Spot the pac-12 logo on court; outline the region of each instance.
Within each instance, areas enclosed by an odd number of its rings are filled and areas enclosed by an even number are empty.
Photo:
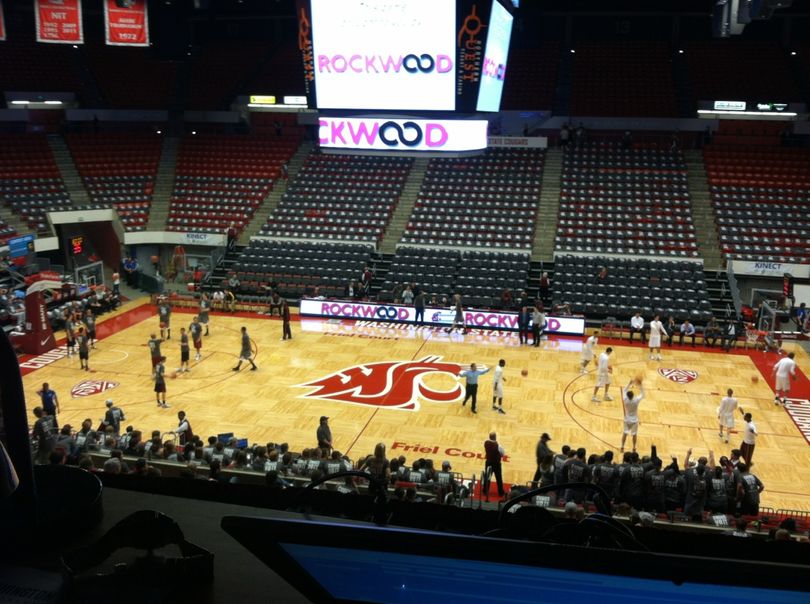
[[[297,385],[299,387],[315,389],[301,398],[319,399],[358,405],[395,409],[418,410],[420,399],[427,402],[446,403],[458,401],[463,395],[462,386],[454,381],[450,390],[439,390],[424,385],[424,376],[431,374],[444,374],[455,379],[462,367],[459,363],[441,362],[441,356],[429,356],[420,360],[379,362],[353,366],[331,374],[317,380]]]
[[[698,378],[698,373],[694,371],[678,369],[658,368],[658,373],[663,377],[679,384],[686,384],[691,382]]]
[[[71,397],[74,398],[89,396],[101,393],[117,387],[120,383],[104,380],[85,380],[75,385],[71,391]]]

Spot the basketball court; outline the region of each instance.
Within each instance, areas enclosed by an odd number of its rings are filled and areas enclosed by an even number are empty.
[[[191,361],[191,371],[167,380],[168,410],[156,407],[147,340],[159,330],[155,307],[144,297],[99,320],[97,350],[91,350],[90,373],[80,370],[78,357],[65,358],[64,347],[41,356],[21,358],[29,414],[39,401],[36,391],[47,381],[60,397],[59,424],[78,428],[86,417],[97,426],[109,397],[126,412],[126,422],[147,433],[154,429],[169,433],[177,424],[176,411],[185,410],[196,434],[202,436],[231,432],[252,442],[288,442],[294,452],[316,445],[315,433],[320,415],[329,416],[336,448],[356,460],[372,452],[376,442],[386,443],[389,457],[431,458],[438,464],[447,459],[466,478],[482,471],[483,442],[494,429],[508,456],[503,468],[505,482],[527,483],[535,471],[535,447],[540,434],[548,431],[554,451],[566,444],[586,447],[588,453],[620,448],[622,419],[619,387],[641,374],[647,395],[640,407],[639,454],[647,454],[654,443],[666,464],[670,455],[677,455],[681,464],[690,446],[696,459],[712,450],[718,458],[741,444],[739,432],[726,445],[718,436],[716,409],[727,388],[733,388],[742,408],[752,413],[759,432],[753,469],[765,484],[762,506],[810,511],[810,382],[802,371],[810,367],[809,355],[795,343],[785,347],[795,352],[800,371],[787,406],[774,406],[771,369],[778,355],[739,348],[732,354],[690,345],[663,348],[663,361],[648,361],[647,348],[615,339],[601,338],[597,353],[612,345],[613,400],[593,404],[594,365],[586,375],[579,375],[581,338],[553,337],[536,348],[519,345],[516,333],[475,330],[466,335],[430,328],[306,318],[293,322],[293,340],[281,341],[281,320],[251,313],[212,313],[210,335],[203,338],[202,362]],[[471,362],[493,370],[500,358],[506,360],[504,416],[491,409],[492,373],[480,377],[478,414],[461,405],[464,381],[454,375]],[[172,339],[162,345],[168,374],[179,366],[179,330],[191,323],[192,312],[177,307],[172,314]],[[232,372],[240,350],[240,327],[245,325],[253,342],[259,371]],[[64,332],[55,334],[62,344]]]

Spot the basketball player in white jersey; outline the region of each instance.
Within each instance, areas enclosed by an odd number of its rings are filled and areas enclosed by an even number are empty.
[[[609,396],[608,392],[611,381],[612,368],[609,363],[609,357],[612,352],[612,348],[608,347],[604,352],[599,355],[597,366],[597,379],[592,398],[592,402],[601,402],[597,395],[599,387],[604,387],[604,400],[611,401],[612,397]]]
[[[787,356],[779,360],[773,367],[773,373],[775,376],[775,404],[780,404],[784,405],[785,399],[791,389],[790,378],[792,377],[794,381],[797,379],[796,370],[797,365],[794,359],[795,355],[792,351]],[[780,398],[780,391],[782,395]]]
[[[632,435],[632,442],[633,452],[636,452],[638,425],[639,427],[638,409],[639,405],[645,394],[643,386],[640,381],[632,380],[626,387],[622,389],[622,395],[624,419],[624,425],[621,443],[621,451],[623,452],[628,434]],[[630,389],[634,383],[639,387],[640,393],[636,394]]]
[[[494,370],[493,385],[492,409],[497,411],[502,414],[506,414],[502,407],[504,386],[506,379],[503,375],[504,369],[506,363],[504,359],[500,359],[498,365]]]
[[[581,361],[580,374],[585,374],[587,365],[594,359],[594,349],[598,342],[598,337],[599,333],[597,329],[591,336],[587,338],[581,352]]]
[[[722,399],[718,408],[719,434],[720,438],[724,437],[723,431],[724,427],[726,428],[725,443],[729,442],[730,431],[735,426],[734,417],[734,411],[737,409],[738,403],[737,399],[733,397],[733,391],[730,387],[727,391],[727,396]]]
[[[660,319],[659,315],[655,315],[653,319],[650,323],[650,334],[648,343],[650,354],[650,360],[661,360],[661,338],[668,335]],[[654,351],[658,351],[657,352],[654,357]]]

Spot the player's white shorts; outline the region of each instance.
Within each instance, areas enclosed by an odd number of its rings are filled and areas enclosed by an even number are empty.
[[[610,373],[601,373],[601,372],[597,374],[596,388],[601,387],[607,386],[611,384],[611,377]]]
[[[498,398],[503,398],[503,395],[504,391],[502,382],[497,382],[499,383],[493,384],[493,397]]]
[[[728,428],[734,428],[735,422],[733,413],[726,413],[718,416],[719,424]]]
[[[636,420],[630,421],[624,420],[624,434],[633,436],[637,435],[638,428],[639,422]]]
[[[775,390],[778,391],[788,392],[791,386],[789,377],[783,377],[777,376],[775,382]]]
[[[657,334],[655,335],[650,335],[648,342],[648,348],[661,348],[661,336]]]
[[[585,351],[583,351],[581,355],[581,361],[585,364],[586,364],[593,360],[594,357],[593,353],[589,353]]]

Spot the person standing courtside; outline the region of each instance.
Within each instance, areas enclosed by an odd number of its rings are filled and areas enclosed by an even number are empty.
[[[256,371],[257,367],[252,358],[253,354],[250,337],[245,326],[241,326],[241,349],[238,363],[236,367],[232,368],[233,371],[239,371],[243,361],[251,363],[251,371]]]
[[[42,404],[42,408],[45,413],[53,418],[54,427],[58,429],[57,417],[56,415],[59,410],[59,402],[56,392],[49,387],[49,383],[44,382],[41,390],[36,393],[41,397]]]
[[[650,356],[650,360],[661,360],[661,342],[663,337],[667,336],[667,332],[660,320],[659,315],[655,315],[653,321],[650,322],[650,335],[648,344]]]
[[[531,314],[528,306],[521,306],[519,311],[518,318],[519,344],[528,344],[528,340],[531,318]]]
[[[421,326],[424,325],[425,299],[426,295],[424,291],[420,289],[416,294],[414,298],[414,304],[415,314],[414,321],[415,325]]]
[[[92,310],[88,308],[85,313],[84,322],[86,326],[87,330],[87,335],[91,348],[95,349],[95,343],[97,338],[96,329],[96,319],[94,314]]]
[[[504,359],[500,359],[497,367],[495,368],[493,380],[493,388],[492,409],[497,411],[502,414],[506,414],[502,407],[503,401],[504,384],[506,379],[503,375],[504,369],[506,362]]]
[[[609,401],[613,400],[608,394],[611,381],[612,368],[610,365],[609,358],[613,351],[609,346],[604,352],[599,355],[597,366],[597,380],[593,392],[592,401],[597,403],[601,401],[598,396],[598,391],[600,387],[604,387],[604,400]]]
[[[476,363],[471,363],[470,368],[459,372],[459,376],[464,376],[466,379],[465,397],[461,406],[465,406],[467,401],[471,399],[471,407],[472,413],[476,414],[478,383],[479,376],[489,372],[489,368],[482,370],[478,370]]]
[[[328,416],[320,416],[319,425],[316,431],[317,447],[330,453],[334,445],[333,444],[331,429],[328,424]]]
[[[282,321],[282,327],[283,335],[282,340],[292,340],[290,321],[290,310],[289,305],[285,298],[281,304],[280,313]]]
[[[539,347],[543,331],[546,325],[545,314],[543,311],[543,306],[538,302],[535,306],[532,312],[532,321],[533,347]]]
[[[594,359],[594,349],[598,343],[598,337],[599,333],[597,329],[591,336],[587,338],[583,346],[581,353],[580,374],[586,374],[588,364]]]
[[[745,426],[743,434],[743,441],[740,446],[740,457],[745,460],[746,464],[750,467],[753,465],[752,460],[756,442],[757,432],[756,426],[753,421],[752,414],[744,412],[742,408],[740,408],[740,412],[743,416],[745,422]]]
[[[499,496],[503,497],[505,493],[503,488],[502,467],[502,459],[505,454],[503,447],[497,441],[497,437],[495,432],[490,432],[488,440],[484,442],[485,456],[485,479],[484,492],[488,501],[490,478],[493,474],[495,477]]]

